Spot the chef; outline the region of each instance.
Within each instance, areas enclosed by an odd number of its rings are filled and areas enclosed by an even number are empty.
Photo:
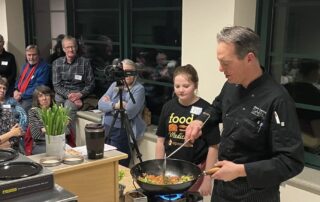
[[[258,35],[248,28],[239,26],[224,27],[217,37],[218,44],[217,51],[217,58],[220,64],[219,70],[224,73],[227,80],[220,93],[215,99],[209,109],[203,111],[197,119],[190,123],[186,130],[185,140],[190,138],[194,140],[200,136],[203,124],[209,124],[213,126],[223,122],[223,128],[216,166],[222,167],[211,177],[215,179],[211,202],[243,201],[254,202],[273,202],[280,201],[279,184],[293,177],[301,172],[304,166],[303,154],[304,154],[299,125],[296,114],[294,103],[283,87],[261,68],[258,58],[259,40]]]

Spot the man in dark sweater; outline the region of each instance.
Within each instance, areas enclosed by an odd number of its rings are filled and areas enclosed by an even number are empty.
[[[15,84],[15,80],[17,71],[17,68],[15,59],[14,55],[4,49],[4,44],[5,44],[3,36],[0,33],[0,76],[5,77],[7,80],[9,85],[6,95],[8,96],[12,96]]]

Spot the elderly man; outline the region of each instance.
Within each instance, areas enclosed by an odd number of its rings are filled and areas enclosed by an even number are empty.
[[[13,91],[14,89],[16,76],[17,70],[16,61],[14,55],[8,52],[4,49],[4,46],[5,42],[3,37],[0,33],[0,76],[7,78],[9,86],[7,92],[6,96],[12,96]]]
[[[84,99],[93,91],[94,85],[94,79],[92,70],[89,59],[82,57],[77,56],[77,51],[78,47],[77,44],[76,39],[70,36],[65,36],[62,42],[63,51],[64,51],[66,55],[57,59],[53,63],[52,76],[52,80],[55,92],[55,101],[71,109],[70,114],[72,121],[72,126],[73,130],[75,129],[74,125],[74,121],[76,116],[76,111],[83,107]]]
[[[50,73],[51,71],[49,66],[44,60],[40,59],[40,53],[39,48],[35,45],[29,45],[26,49],[26,57],[27,63],[23,65],[22,70],[21,68],[20,74],[16,81],[15,88],[13,95],[14,99],[19,102],[26,112],[31,108],[32,104],[32,94],[36,87],[40,85],[49,85]]]

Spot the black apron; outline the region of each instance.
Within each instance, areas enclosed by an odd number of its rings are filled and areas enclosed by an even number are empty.
[[[238,178],[232,181],[226,182],[219,180],[215,180],[211,202],[280,202],[280,197],[279,186],[275,186],[258,189],[254,189],[250,187],[246,179],[247,178]]]

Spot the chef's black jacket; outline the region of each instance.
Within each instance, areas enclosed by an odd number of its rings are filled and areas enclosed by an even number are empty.
[[[246,88],[240,85],[231,84],[226,82],[221,92],[212,103],[211,108],[207,109],[198,119],[204,121],[210,113],[210,118],[206,124],[214,124],[223,123],[223,130],[221,134],[221,141],[218,156],[218,160],[227,160],[239,164],[244,164],[245,169],[247,176],[238,178],[229,182],[224,182],[219,180],[215,180],[212,201],[248,201],[252,202],[265,201],[280,201],[279,187],[280,183],[296,175],[301,172],[304,166],[303,154],[304,155],[302,139],[294,103],[287,91],[270,76],[266,73],[254,81]]]

